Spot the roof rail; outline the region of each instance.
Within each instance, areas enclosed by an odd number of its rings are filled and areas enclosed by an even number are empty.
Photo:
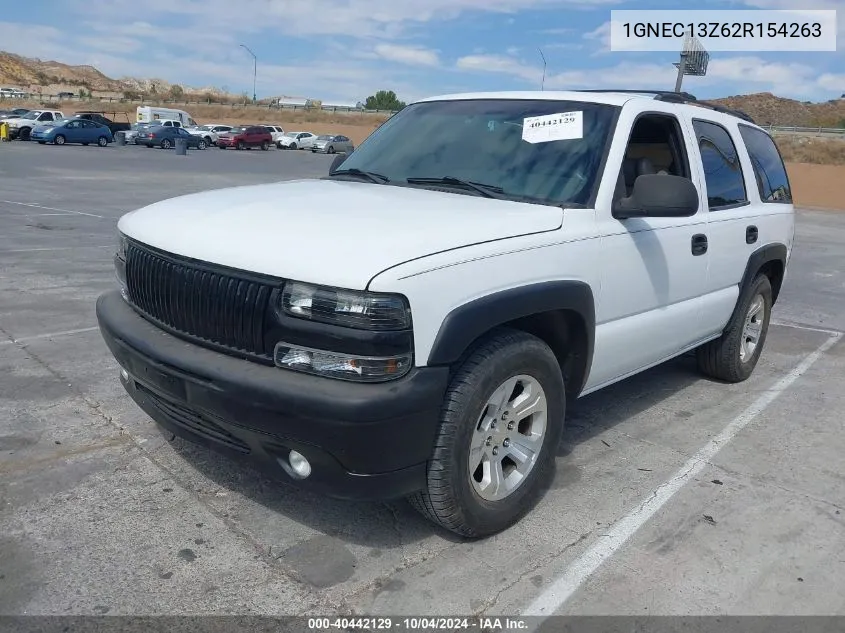
[[[702,107],[708,108],[721,113],[731,115],[754,124],[755,122],[752,117],[745,112],[705,101],[699,101],[695,96],[685,92],[681,92],[654,90],[641,90],[623,89],[619,90],[605,89],[587,89],[578,92],[605,93],[610,92],[632,94],[649,94],[654,95],[654,99],[664,101],[676,103],[685,103]]]
[[[622,89],[585,89],[577,92],[605,93],[642,94],[652,94],[656,100],[661,100],[677,102],[688,102],[697,101],[696,97],[690,93],[659,90],[644,90]]]

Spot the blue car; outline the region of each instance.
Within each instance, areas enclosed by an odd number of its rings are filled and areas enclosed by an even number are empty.
[[[84,145],[95,143],[101,147],[105,147],[114,140],[112,132],[107,126],[91,121],[83,119],[72,118],[64,119],[37,126],[30,134],[30,139],[40,144],[51,143],[62,146],[66,143],[78,143]]]

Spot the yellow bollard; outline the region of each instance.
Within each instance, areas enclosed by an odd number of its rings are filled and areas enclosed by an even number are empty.
[[[0,142],[9,140],[8,135],[8,124],[4,122],[0,122]]]

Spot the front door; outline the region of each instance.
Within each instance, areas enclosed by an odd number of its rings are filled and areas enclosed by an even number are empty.
[[[584,391],[591,391],[676,355],[701,338],[699,311],[706,281],[709,256],[706,209],[700,196],[700,208],[695,216],[680,218],[631,218],[620,220],[613,217],[611,208],[597,208],[598,231],[601,238],[601,255],[597,263],[601,269],[601,288],[596,307],[596,334],[593,368]],[[664,173],[690,178],[701,193],[703,188],[698,171],[690,168],[688,147],[692,141],[691,131],[672,112],[660,112],[662,103],[647,103],[648,111],[630,114],[620,119],[619,130],[628,125],[624,119],[633,120],[630,136],[623,151],[611,151],[607,174],[618,174],[613,201],[630,194],[637,177],[644,174]]]

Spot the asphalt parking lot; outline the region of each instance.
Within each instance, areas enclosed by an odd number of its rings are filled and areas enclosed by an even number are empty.
[[[333,157],[286,151],[189,151],[189,156],[137,147],[47,147],[18,142],[0,145],[0,614],[314,614],[352,612],[376,615],[561,613],[588,614],[845,614],[845,391],[845,346],[838,338],[845,325],[845,213],[799,212],[796,249],[761,363],[749,382],[727,386],[703,379],[686,356],[571,404],[553,487],[533,513],[513,529],[482,542],[461,541],[426,522],[403,502],[384,504],[333,501],[288,488],[196,447],[169,444],[121,389],[117,367],[96,329],[95,297],[114,286],[112,260],[116,220],[125,212],[160,199],[206,189],[325,174]]]

